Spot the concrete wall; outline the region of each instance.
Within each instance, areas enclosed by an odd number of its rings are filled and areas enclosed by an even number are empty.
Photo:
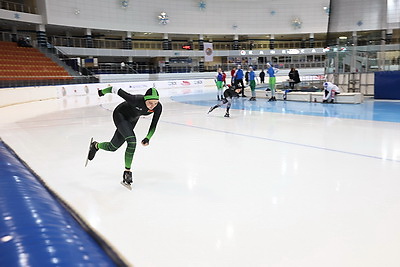
[[[331,0],[331,13],[329,29],[330,32],[360,31],[382,29],[386,29],[387,25],[386,20],[386,0]]]
[[[54,0],[38,0],[46,2],[46,14],[47,24],[63,25],[83,28],[146,32],[192,34],[270,34],[279,33],[283,34],[306,33],[321,33],[327,31],[328,16],[324,10],[323,6],[329,6],[329,0],[304,0],[300,1],[286,0],[275,1],[255,0],[245,0],[241,1],[235,0],[205,1],[207,7],[202,10],[199,6],[200,1],[164,0],[138,1],[129,0],[127,7],[122,7],[120,0],[94,0],[76,1]],[[162,12],[166,12],[169,18],[169,22],[166,26],[159,23],[158,16]],[[300,28],[292,26],[292,22],[297,17],[302,23]]]

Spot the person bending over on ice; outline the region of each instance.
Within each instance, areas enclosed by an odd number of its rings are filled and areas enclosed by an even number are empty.
[[[334,84],[330,82],[326,82],[323,84],[324,90],[323,104],[324,103],[330,102],[328,103],[334,103],[334,99],[336,94],[340,94],[340,90],[339,87]]]
[[[116,127],[117,128],[110,142],[99,142],[93,141],[91,144],[88,159],[92,161],[98,149],[114,152],[126,142],[127,146],[125,152],[125,170],[123,174],[123,184],[130,186],[133,182],[131,167],[132,161],[136,146],[137,141],[134,131],[135,126],[141,116],[145,116],[153,114],[153,116],[147,136],[141,141],[142,145],[145,146],[149,145],[149,142],[154,133],[162,111],[162,106],[159,100],[159,96],[158,91],[154,88],[149,88],[144,95],[132,95],[121,89],[112,86],[98,91],[99,96],[103,96],[107,93],[113,93],[117,94],[125,100],[114,109],[113,114],[113,120]]]
[[[228,117],[230,116],[229,112],[231,105],[233,96],[234,97],[239,97],[239,93],[240,93],[242,89],[241,88],[233,89],[235,88],[230,85],[227,85],[228,88],[224,91],[223,95],[224,97],[219,104],[218,104],[214,106],[209,109],[208,113],[212,112],[213,110],[225,104],[227,104],[226,109],[226,113],[224,116],[224,117]]]

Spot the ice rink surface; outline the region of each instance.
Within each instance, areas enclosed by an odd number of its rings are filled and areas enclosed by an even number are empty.
[[[222,107],[207,115],[208,108],[216,103],[214,93],[162,99],[163,113],[149,147],[137,146],[133,166],[135,183],[132,192],[121,186],[125,145],[116,152],[99,151],[94,160],[84,167],[90,138],[100,141],[109,141],[115,129],[111,117],[114,104],[102,102],[87,107],[89,99],[77,98],[44,101],[0,108],[0,137],[63,199],[96,231],[133,266],[140,267],[166,266],[177,267],[200,266],[259,267],[353,267],[400,266],[400,102],[368,100],[360,105],[283,102],[267,102],[265,98],[253,102],[243,99],[236,99],[230,118],[223,118],[225,112]],[[140,119],[135,132],[138,140],[142,140],[147,133],[151,117]]]

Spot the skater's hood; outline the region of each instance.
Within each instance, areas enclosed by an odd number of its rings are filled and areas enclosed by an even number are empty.
[[[159,95],[158,91],[154,88],[149,88],[146,92],[144,96],[144,100],[159,100]]]

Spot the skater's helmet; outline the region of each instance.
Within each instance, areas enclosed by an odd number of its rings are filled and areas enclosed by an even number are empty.
[[[325,82],[323,85],[324,88],[327,88],[328,86],[328,82]]]
[[[144,96],[144,100],[159,100],[159,95],[158,91],[154,88],[149,88],[146,92]]]

